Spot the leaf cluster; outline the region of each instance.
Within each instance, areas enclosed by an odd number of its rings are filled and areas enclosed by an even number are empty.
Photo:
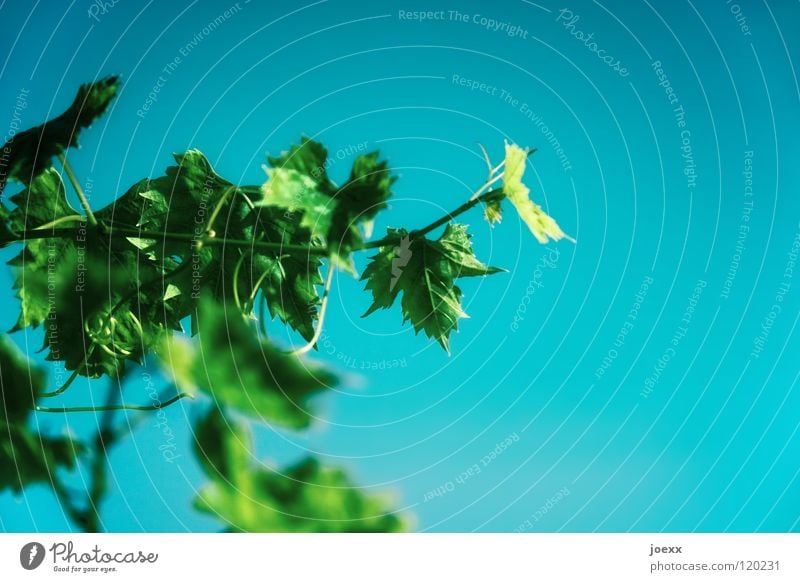
[[[40,399],[62,393],[76,376],[121,378],[129,365],[145,365],[148,354],[155,354],[180,394],[201,395],[212,404],[196,426],[196,455],[209,479],[194,501],[199,510],[219,517],[231,531],[398,531],[408,524],[388,511],[387,500],[360,492],[341,469],[324,466],[310,456],[286,468],[271,468],[253,459],[251,438],[243,419],[262,422],[286,430],[305,430],[312,424],[314,399],[339,381],[328,369],[278,347],[265,335],[267,314],[297,332],[312,348],[319,337],[331,276],[336,268],[357,274],[353,253],[370,248],[378,249],[361,276],[374,301],[365,316],[399,302],[403,318],[449,351],[451,337],[464,313],[458,279],[501,272],[478,260],[465,225],[454,222],[455,216],[483,202],[490,225],[500,221],[503,198],[510,200],[539,242],[566,237],[555,222],[535,204],[522,180],[528,151],[507,143],[505,162],[491,171],[487,186],[502,178],[503,188],[482,194],[483,188],[455,212],[421,230],[389,228],[384,239],[369,241],[377,215],[387,208],[396,179],[378,151],[355,157],[345,183],[337,184],[326,171],[330,164],[326,147],[307,137],[278,156],[269,157],[264,185],[239,185],[219,175],[203,152],[193,149],[177,154],[162,175],[139,180],[107,207],[92,211],[63,153],[77,145],[79,134],[108,109],[120,86],[116,76],[82,86],[70,108],[50,121],[19,134],[4,146],[0,176],[21,183],[22,189],[0,205],[0,244],[19,243],[21,251],[10,260],[20,311],[14,330],[43,328],[45,359],[62,362],[73,375],[63,387],[46,394],[43,374],[23,358],[4,335],[0,344],[0,387],[4,407],[0,416],[0,488],[19,490],[33,482],[59,483],[58,468],[69,471],[85,447],[71,437],[45,437],[29,429]],[[70,205],[56,156],[81,200],[81,211]],[[437,239],[427,235],[441,225],[445,229]],[[94,446],[104,443],[101,431]]]

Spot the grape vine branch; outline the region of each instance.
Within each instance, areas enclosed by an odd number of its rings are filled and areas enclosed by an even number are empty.
[[[101,508],[109,490],[109,453],[148,412],[167,419],[164,409],[189,397],[200,414],[193,428],[193,453],[207,480],[193,500],[194,508],[217,519],[226,531],[397,531],[409,528],[409,519],[384,496],[364,493],[341,468],[326,466],[311,455],[287,467],[270,468],[253,460],[251,423],[266,423],[278,430],[303,431],[311,425],[315,397],[340,381],[333,371],[309,358],[321,336],[334,274],[339,270],[357,275],[353,254],[374,249],[361,278],[373,299],[366,315],[399,304],[403,319],[450,352],[450,338],[464,314],[457,278],[486,276],[503,271],[477,259],[466,226],[455,220],[479,205],[492,226],[501,220],[504,202],[509,201],[539,243],[570,237],[531,198],[523,179],[530,151],[506,142],[504,159],[495,165],[482,145],[488,177],[466,202],[419,229],[388,228],[384,237],[370,241],[374,219],[387,207],[396,178],[377,151],[355,157],[348,180],[339,186],[327,173],[327,149],[309,137],[268,161],[262,185],[237,185],[219,176],[204,155],[195,149],[178,154],[163,176],[141,179],[105,208],[93,208],[67,155],[77,145],[80,134],[106,111],[121,87],[117,76],[82,85],[73,102],[61,115],[12,137],[0,151],[0,196],[10,180],[22,188],[0,203],[0,247],[22,246],[10,262],[21,313],[12,331],[41,330],[46,360],[58,363],[71,373],[61,386],[48,390],[43,366],[26,358],[7,333],[0,336],[0,489],[18,492],[35,483],[48,484],[74,527],[88,532],[106,529]],[[80,412],[97,414],[97,433],[80,436],[43,430],[40,414],[61,415]],[[149,391],[150,403],[127,402],[134,371],[166,380],[165,389]],[[267,332],[266,320],[275,318],[306,341],[291,351],[276,345]],[[41,401],[62,398],[81,376],[87,378],[89,404],[50,406]],[[80,211],[70,204],[62,172],[75,193]],[[101,398],[94,392],[103,377],[109,382]],[[427,236],[443,227],[438,239]]]

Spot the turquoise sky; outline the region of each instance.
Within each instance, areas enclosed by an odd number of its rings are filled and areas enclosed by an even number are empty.
[[[391,208],[377,218],[376,234],[388,226],[421,227],[461,204],[486,177],[478,142],[499,162],[505,140],[538,148],[526,172],[533,196],[577,242],[539,245],[510,209],[493,230],[476,210],[466,216],[479,258],[511,272],[462,282],[467,318],[451,341],[451,356],[401,322],[399,307],[361,319],[371,300],[360,282],[338,274],[318,358],[342,372],[343,386],[316,401],[319,418],[308,434],[296,435],[256,426],[259,456],[282,465],[311,452],[347,468],[362,486],[391,493],[425,531],[800,531],[800,392],[797,387],[800,221],[798,42],[796,2],[550,2],[253,2],[196,1],[92,2],[0,2],[0,130],[6,130],[19,95],[25,95],[24,128],[66,108],[80,83],[121,73],[125,84],[110,113],[85,134],[71,162],[100,207],[140,178],[159,175],[177,152],[199,147],[225,178],[243,183],[260,183],[265,152],[279,152],[306,134],[327,144],[334,178],[346,177],[355,151],[379,148],[399,175]],[[203,479],[191,455],[191,423],[208,404],[200,401],[167,408],[166,421],[176,437],[175,460],[164,461],[164,433],[152,415],[112,454],[113,492],[102,509],[106,528],[115,531],[214,531],[218,524],[193,512],[189,500]],[[0,529],[63,531],[70,526],[48,489],[31,486],[23,496],[0,495]],[[87,432],[97,425],[93,415],[38,415],[42,430]],[[85,404],[105,389],[105,383],[83,379],[64,397],[64,404]],[[8,330],[17,318],[17,300],[6,290],[0,324]],[[37,359],[42,333],[15,333],[17,343]],[[135,380],[126,391],[131,400],[147,401],[147,386]],[[291,344],[298,339],[272,324],[275,341]],[[0,269],[0,289],[10,289],[10,271]]]

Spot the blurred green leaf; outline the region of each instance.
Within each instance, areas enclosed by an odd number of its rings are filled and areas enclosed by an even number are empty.
[[[197,318],[200,331],[197,348],[194,352],[183,350],[179,357],[167,346],[160,349],[161,360],[176,379],[186,379],[186,372],[193,369],[192,384],[181,387],[190,390],[197,386],[212,397],[220,405],[230,407],[246,415],[295,429],[307,428],[311,420],[308,399],[316,393],[335,384],[336,377],[322,368],[298,357],[282,352],[265,340],[259,338],[254,327],[246,322],[240,311],[232,307],[226,308],[209,296],[199,302]]]
[[[194,452],[203,469],[210,478],[224,482],[235,483],[241,481],[250,463],[251,457],[250,450],[252,446],[251,437],[246,427],[230,420],[223,414],[217,406],[212,406],[207,415],[200,419],[195,426],[195,435]]]
[[[50,437],[37,434],[27,426],[36,398],[43,390],[45,376],[41,370],[33,367],[8,337],[4,335],[0,337],[0,431],[0,492],[8,488],[18,492],[29,484],[36,482],[50,482],[52,472],[59,466],[70,468],[74,466],[76,457],[83,449],[81,444],[68,437]]]
[[[0,423],[23,423],[34,407],[37,396],[44,390],[45,376],[41,369],[33,367],[8,336],[4,334],[0,336],[0,394],[2,398],[0,413]]]
[[[223,521],[230,531],[259,532],[379,532],[402,531],[407,526],[398,516],[389,512],[388,499],[367,495],[353,485],[341,469],[324,467],[312,458],[305,459],[284,470],[271,469],[252,461],[252,444],[248,433],[214,408],[196,427],[196,453],[212,482],[201,490],[195,501],[196,508]]]

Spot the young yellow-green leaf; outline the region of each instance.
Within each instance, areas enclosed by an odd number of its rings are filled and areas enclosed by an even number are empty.
[[[0,156],[0,193],[4,189],[7,178],[28,184],[50,164],[53,157],[64,152],[67,148],[76,146],[81,129],[89,127],[95,119],[102,115],[118,91],[119,85],[118,77],[113,76],[80,87],[72,104],[64,113],[45,123],[17,134],[0,149],[6,155]]]
[[[283,209],[290,214],[296,213],[300,215],[299,225],[311,232],[313,236],[327,239],[330,230],[332,216],[337,203],[333,197],[337,187],[327,176],[327,151],[322,144],[303,136],[300,144],[294,145],[280,156],[267,158],[271,167],[263,166],[269,180],[262,186],[263,199],[258,202],[258,205]]]
[[[386,309],[392,305],[399,293],[403,292],[401,304],[405,321],[410,320],[416,331],[424,330],[428,337],[436,339],[449,353],[449,334],[457,328],[458,319],[466,316],[461,306],[462,291],[455,285],[455,279],[460,277],[489,275],[503,270],[485,265],[475,257],[466,226],[450,223],[436,242],[423,237],[412,239],[404,229],[389,229],[388,236],[397,240],[397,245],[381,247],[364,272],[362,279],[367,281],[366,288],[373,293],[373,303],[364,316],[380,308]]]
[[[520,216],[540,243],[545,244],[551,239],[557,241],[563,238],[575,242],[572,238],[568,236],[562,231],[553,218],[548,215],[535,203],[529,198],[530,190],[522,181],[528,155],[528,151],[514,144],[506,143],[505,148],[506,157],[503,178],[503,192],[515,207]]]
[[[406,529],[405,521],[390,512],[388,500],[381,497],[368,495],[354,486],[342,470],[322,466],[312,458],[307,458],[286,469],[274,470],[253,460],[251,439],[247,430],[214,408],[195,426],[196,441],[195,452],[212,482],[202,488],[195,501],[195,507],[225,523],[229,531],[246,532],[392,532]]]
[[[225,307],[212,298],[206,297],[199,302],[197,318],[200,331],[197,349],[189,355],[184,351],[177,360],[174,353],[170,358],[169,350],[161,350],[162,361],[178,381],[185,379],[187,370],[193,370],[191,386],[182,386],[191,389],[197,386],[211,396],[218,405],[228,406],[246,415],[295,429],[307,428],[311,420],[308,399],[318,392],[336,383],[336,378],[329,372],[307,361],[281,351],[266,341],[259,338],[255,329],[245,321],[240,310]]]

